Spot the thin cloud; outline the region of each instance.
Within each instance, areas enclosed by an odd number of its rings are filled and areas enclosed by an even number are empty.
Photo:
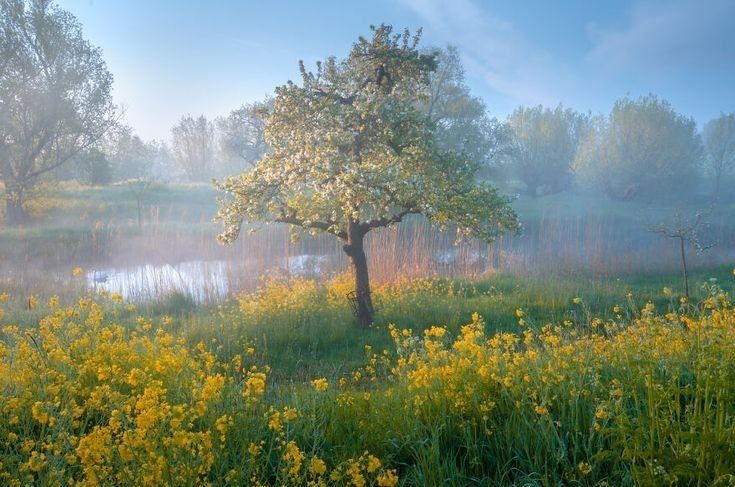
[[[471,0],[456,0],[452,2],[444,2],[437,0],[402,0],[403,4],[418,14],[431,30],[445,41],[459,46],[468,71],[477,74],[494,91],[509,98],[516,104],[557,104],[574,83],[573,77],[556,63],[551,54],[528,40],[511,22],[491,15]]]
[[[679,0],[671,2],[646,1],[635,4],[630,11],[627,25],[618,29],[605,29],[590,25],[589,31],[594,44],[586,59],[591,65],[609,73],[622,73],[634,71],[653,73],[671,69],[692,68],[722,69],[735,63],[735,3],[731,0]]]

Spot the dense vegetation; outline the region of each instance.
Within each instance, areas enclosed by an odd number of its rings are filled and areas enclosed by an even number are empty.
[[[593,287],[564,299],[527,288],[526,305],[511,309],[509,299],[524,298],[508,279],[477,285],[438,280],[389,285],[377,291],[384,319],[414,326],[375,325],[367,335],[343,324],[351,316],[342,299],[344,280],[324,287],[308,280],[289,286],[272,283],[256,294],[242,296],[237,305],[197,319],[145,313],[116,295],[86,296],[74,303],[26,301],[26,309],[11,309],[13,319],[32,314],[27,326],[10,325],[5,316],[0,349],[0,435],[7,439],[0,448],[1,474],[7,484],[187,484],[432,485],[456,484],[539,485],[726,484],[735,465],[731,447],[735,430],[732,409],[735,317],[726,288],[731,292],[733,275],[721,273],[720,280],[707,280],[691,303],[667,286],[653,293],[654,284],[608,296]],[[485,303],[511,314],[497,320],[466,312]]]

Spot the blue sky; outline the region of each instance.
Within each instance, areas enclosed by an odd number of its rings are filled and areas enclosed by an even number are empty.
[[[634,97],[651,92],[669,100],[680,112],[695,118],[700,125],[721,113],[735,110],[735,0],[580,0],[560,1],[402,0],[344,1],[103,0],[57,0],[60,6],[72,12],[82,23],[86,38],[101,49],[115,80],[115,99],[125,107],[127,120],[143,138],[169,139],[170,128],[182,114],[221,116],[245,102],[262,99],[285,80],[298,78],[297,60],[301,59],[310,64],[329,55],[344,56],[359,35],[369,35],[369,24],[389,23],[400,29],[424,27],[424,46],[454,44],[459,48],[467,73],[467,83],[475,94],[483,98],[492,114],[502,119],[518,105],[565,105],[582,111],[607,112],[615,100],[627,94]]]

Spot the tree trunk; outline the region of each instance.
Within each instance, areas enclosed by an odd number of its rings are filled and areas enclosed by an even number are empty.
[[[366,232],[356,223],[350,222],[348,230],[348,243],[342,248],[350,258],[353,265],[355,276],[355,289],[353,297],[357,315],[358,325],[361,328],[368,328],[373,322],[373,317],[374,311],[371,296],[367,261],[364,249],[364,237]]]
[[[6,222],[11,226],[23,225],[27,220],[27,216],[23,207],[23,198],[22,191],[18,189],[8,188],[6,195]]]
[[[689,298],[688,273],[684,241],[684,237],[679,237],[680,241],[680,250],[682,262],[684,282],[685,282],[685,294],[688,300]]]

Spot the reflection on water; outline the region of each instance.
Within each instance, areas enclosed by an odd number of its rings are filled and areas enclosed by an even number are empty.
[[[245,262],[218,260],[207,261],[196,260],[172,264],[159,265],[147,264],[124,267],[93,269],[86,273],[87,286],[94,291],[104,290],[113,293],[121,293],[126,300],[142,300],[159,297],[178,292],[190,296],[197,302],[214,301],[225,297],[228,293],[240,290],[233,283],[244,281],[242,274],[247,267]],[[272,270],[279,269],[291,275],[310,277],[319,275],[327,262],[327,255],[298,255],[283,259],[280,266],[275,266]]]

